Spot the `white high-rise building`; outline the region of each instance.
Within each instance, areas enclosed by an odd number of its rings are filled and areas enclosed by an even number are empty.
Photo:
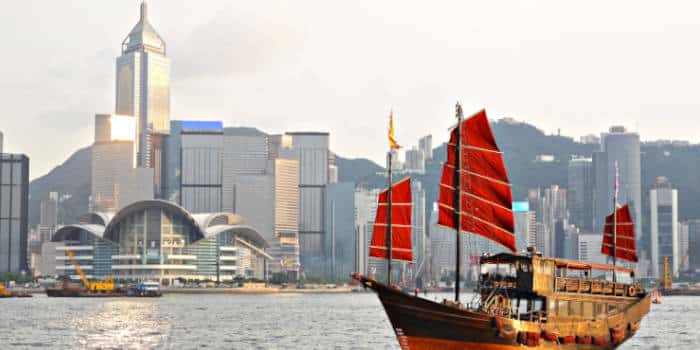
[[[578,236],[578,259],[582,261],[600,263],[607,263],[607,257],[602,254],[601,250],[603,237],[603,233],[580,233]]]
[[[516,248],[518,252],[526,251],[527,247],[537,245],[537,238],[536,215],[535,211],[529,211],[529,202],[525,201],[523,202],[514,202],[513,204],[514,226],[515,230]]]
[[[332,155],[329,150],[329,134],[325,132],[292,132],[284,134],[292,137],[292,148],[289,157],[298,161],[299,167],[299,235],[300,251],[302,268],[312,274],[306,276],[312,276],[314,271],[322,271],[319,266],[322,262],[324,253],[323,244],[325,237],[325,187],[329,180],[329,166]]]
[[[357,272],[367,274],[370,265],[369,258],[369,245],[373,230],[373,226],[376,214],[377,200],[380,190],[376,189],[371,190],[363,188],[357,188],[354,195],[355,209],[355,230],[357,237]],[[371,259],[373,264],[381,264],[383,260],[375,259]]]
[[[430,160],[433,158],[432,139],[432,135],[428,135],[419,139],[419,147],[417,147],[423,151],[425,160]]]
[[[166,55],[166,44],[148,21],[147,5],[144,1],[141,5],[140,19],[122,43],[121,54],[116,63],[116,113],[135,117],[137,121],[137,132],[135,142],[137,153],[137,166],[142,167],[151,167],[156,168],[156,174],[160,173],[159,167],[161,163],[160,140],[162,135],[169,135],[169,112],[170,62]]]
[[[654,188],[650,191],[649,196],[651,213],[650,228],[651,235],[650,240],[652,277],[657,278],[662,274],[663,268],[662,266],[664,257],[670,257],[672,270],[672,274],[677,277],[679,273],[680,263],[680,244],[678,214],[678,191],[672,188],[667,178],[663,177],[658,177]]]
[[[407,172],[411,172],[415,173],[424,174],[425,172],[425,160],[424,151],[415,147],[414,146],[411,150],[407,150],[405,155],[406,159],[404,166],[404,170]]]

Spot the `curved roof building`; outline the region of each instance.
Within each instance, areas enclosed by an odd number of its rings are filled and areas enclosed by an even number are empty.
[[[113,275],[118,279],[130,280],[157,279],[166,285],[179,278],[197,280],[229,280],[237,276],[264,279],[264,265],[269,256],[264,250],[270,245],[254,228],[246,225],[241,217],[230,213],[212,213],[192,214],[177,204],[162,200],[147,200],[131,204],[115,213],[89,213],[82,216],[80,224],[63,226],[52,236],[52,241],[64,243],[55,248],[60,251],[73,250],[81,267],[88,274],[98,277]],[[56,259],[58,271],[72,271],[73,267],[63,254],[58,253]]]

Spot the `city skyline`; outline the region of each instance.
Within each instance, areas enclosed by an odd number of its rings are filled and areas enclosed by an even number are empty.
[[[383,165],[385,123],[389,108],[395,108],[398,140],[412,140],[429,133],[439,135],[451,124],[454,100],[461,100],[467,111],[487,107],[494,118],[509,117],[530,122],[552,134],[561,126],[564,135],[597,134],[617,123],[639,132],[643,139],[682,139],[698,142],[690,129],[682,127],[699,109],[692,100],[693,67],[700,53],[676,45],[697,32],[689,5],[686,9],[645,7],[636,3],[634,17],[625,11],[631,3],[617,4],[597,14],[600,3],[564,11],[554,20],[535,7],[520,6],[519,14],[500,13],[488,4],[478,4],[478,11],[459,11],[469,4],[432,7],[429,12],[407,3],[402,12],[387,4],[356,4],[340,6],[320,3],[291,7],[277,3],[224,5],[214,1],[193,9],[184,2],[166,2],[150,0],[152,23],[169,44],[168,51],[173,63],[171,120],[221,120],[228,125],[254,126],[271,133],[315,130],[331,132],[331,149],[345,156],[367,158]],[[11,12],[36,15],[32,22],[19,15],[0,25],[4,32],[24,31],[31,39],[7,38],[6,82],[0,89],[8,102],[3,127],[7,152],[26,153],[33,159],[30,178],[37,178],[62,162],[76,149],[90,145],[91,123],[84,122],[97,111],[111,111],[114,104],[114,64],[120,50],[118,43],[138,19],[138,0],[93,6],[87,1],[57,4],[12,3]],[[67,136],[47,147],[22,136],[31,132],[46,140],[57,131]],[[674,55],[652,55],[648,47],[669,48]],[[539,87],[529,99],[522,99],[520,91],[530,85]],[[452,20],[435,23],[430,14],[448,15]],[[519,29],[516,35],[500,25],[506,20]],[[621,25],[616,19],[623,11],[630,20]],[[203,64],[199,51],[213,52]],[[600,62],[601,52],[608,52],[609,61]],[[662,118],[669,123],[654,123],[652,117]],[[594,15],[598,17],[594,27],[587,18]],[[468,29],[460,29],[460,22],[469,23]],[[25,25],[38,22],[42,25],[30,28]],[[550,26],[560,29],[558,33],[549,32]],[[433,120],[426,129],[426,115]],[[367,135],[358,143],[356,135]]]

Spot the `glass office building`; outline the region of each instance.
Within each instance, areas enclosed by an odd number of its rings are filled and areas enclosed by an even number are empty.
[[[51,241],[63,243],[54,248],[59,252],[56,257],[57,271],[70,275],[74,274],[73,268],[62,252],[69,249],[75,253],[76,259],[87,274],[98,278],[113,275],[116,279],[133,280],[158,280],[165,285],[169,285],[177,278],[196,280],[229,280],[238,277],[265,279],[268,242],[254,229],[244,224],[241,217],[228,213],[214,213],[192,214],[176,204],[161,200],[149,200],[134,203],[115,213],[90,213],[83,216],[80,224],[63,226],[54,235]]]

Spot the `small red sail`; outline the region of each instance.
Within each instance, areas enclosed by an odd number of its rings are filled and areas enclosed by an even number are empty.
[[[486,112],[482,110],[462,122],[461,159],[460,180],[461,216],[461,231],[476,234],[494,241],[515,252],[514,221],[512,210],[512,192],[502,155],[497,145],[489,124]],[[439,197],[439,217],[438,224],[456,229],[455,214],[455,168],[457,156],[457,128],[452,130],[450,140],[447,146],[447,161],[443,166]]]
[[[615,257],[632,262],[638,262],[636,250],[636,240],[633,220],[628,205],[622,207],[617,209],[617,224],[615,224],[615,213],[606,217],[602,247],[602,252],[604,255],[613,256],[613,239],[614,227],[616,227],[616,238]]]
[[[412,218],[412,201],[411,182],[409,177],[393,184],[391,188],[392,192],[392,223],[391,227],[392,237],[392,260],[397,260],[409,262],[413,262],[412,255],[411,230]],[[388,208],[387,198],[388,191],[384,190],[379,194],[377,210],[372,239],[370,245],[370,257],[387,259],[388,251],[386,244],[387,218]]]

